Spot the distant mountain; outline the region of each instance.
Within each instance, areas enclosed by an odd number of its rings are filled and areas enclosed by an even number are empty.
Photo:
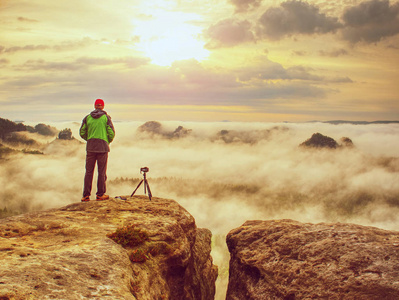
[[[70,129],[65,129],[60,132],[57,128],[41,123],[40,123],[33,127],[25,125],[20,122],[14,122],[7,119],[0,118],[0,159],[4,159],[7,155],[15,153],[36,154],[44,154],[40,151],[43,147],[43,145],[25,133],[35,133],[43,136],[52,137],[58,135],[58,140],[76,140],[72,137],[72,133]]]
[[[72,136],[72,132],[70,128],[66,128],[66,129],[61,130],[58,135],[58,139],[65,140],[72,140],[75,138]]]
[[[384,124],[399,123],[399,121],[370,121],[372,122],[366,121],[356,121],[338,120],[334,120],[330,121],[325,121],[321,123],[335,124],[333,125],[344,124],[350,124],[359,125],[378,124]],[[319,122],[317,121],[311,121],[314,122]]]
[[[314,133],[311,138],[299,145],[302,146],[316,148],[331,148],[335,149],[339,146],[337,142],[332,138],[327,136],[325,136],[319,133]]]
[[[17,150],[15,150],[0,143],[0,159],[2,159],[4,155],[6,155],[17,152]]]
[[[56,136],[58,133],[58,129],[42,123],[38,123],[34,128],[30,126],[27,126],[28,131],[30,132],[34,132],[44,136]]]
[[[301,147],[316,148],[326,148],[335,149],[341,147],[350,147],[348,148],[354,147],[353,143],[351,139],[347,137],[343,137],[340,139],[341,143],[342,144],[338,144],[333,138],[323,135],[319,133],[314,133],[311,138],[300,144]]]
[[[27,129],[25,125],[21,123],[16,123],[9,120],[0,118],[0,139],[4,139],[6,136],[12,132],[27,131]]]
[[[182,138],[187,136],[191,133],[192,129],[187,129],[182,126],[179,126],[172,132],[164,130],[164,129],[161,123],[156,121],[149,121],[138,127],[137,131],[140,133],[145,133],[169,139],[175,139]]]
[[[38,124],[34,127],[25,125],[22,123],[18,123],[11,121],[7,119],[0,118],[0,140],[4,140],[11,135],[10,134],[17,132],[21,132],[26,131],[33,133],[37,133],[41,135],[48,136],[54,136],[58,134],[58,130],[55,128],[48,125],[42,123]]]

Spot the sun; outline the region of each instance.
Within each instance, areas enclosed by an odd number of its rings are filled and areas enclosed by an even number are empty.
[[[204,48],[205,42],[199,39],[202,28],[194,23],[199,19],[198,15],[187,13],[168,11],[153,11],[149,17],[133,21],[135,27],[134,34],[140,36],[140,42],[136,45],[136,49],[143,53],[147,57],[151,59],[152,63],[163,66],[171,65],[174,61],[193,58],[200,61],[208,57],[209,51]]]

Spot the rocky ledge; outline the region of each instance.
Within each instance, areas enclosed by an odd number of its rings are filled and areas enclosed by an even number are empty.
[[[213,265],[211,255],[211,231],[197,228],[193,217],[175,201],[155,198],[150,201],[144,196],[132,197],[127,197],[127,201],[115,199],[72,204],[62,208],[12,217],[0,220],[0,299],[173,299],[213,299],[217,274],[217,267]],[[136,245],[124,246],[110,238],[117,230],[132,227],[141,239]]]
[[[230,277],[226,299],[283,299],[287,300],[300,299],[373,299],[378,300],[399,299],[399,232],[391,231],[351,224],[305,224],[290,220],[278,221],[248,221],[240,227],[231,231],[227,237],[228,248],[231,254],[230,267]]]

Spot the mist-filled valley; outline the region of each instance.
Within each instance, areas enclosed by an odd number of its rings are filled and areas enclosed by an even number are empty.
[[[304,222],[347,222],[375,226],[386,229],[399,230],[399,124],[371,124],[365,125],[314,123],[239,123],[229,122],[207,123],[169,122],[114,122],[116,136],[109,154],[107,192],[110,196],[130,195],[142,178],[140,167],[149,167],[147,177],[154,197],[169,198],[176,200],[194,216],[198,227],[210,228],[214,236],[213,255],[215,262],[219,267],[219,285],[216,299],[221,298],[227,281],[228,258],[224,238],[230,230],[241,225],[247,220],[292,219]],[[30,132],[19,132],[20,136],[37,141],[24,153],[20,151],[7,153],[0,160],[0,212],[11,214],[57,207],[80,201],[82,194],[85,158],[85,145],[78,135],[80,123],[52,123],[59,130],[70,128],[75,139],[63,140]],[[353,147],[317,148],[298,146],[317,132],[339,141],[344,136],[353,141]],[[94,179],[91,199],[95,199],[96,183]],[[135,194],[144,194],[142,185]],[[28,147],[13,145],[15,149]]]

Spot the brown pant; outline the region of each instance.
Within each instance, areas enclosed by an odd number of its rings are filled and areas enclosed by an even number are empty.
[[[101,196],[106,193],[106,182],[107,178],[106,173],[107,166],[108,152],[101,153],[93,152],[87,152],[86,159],[86,171],[84,179],[84,185],[83,196],[91,196],[92,183],[94,172],[95,165],[97,161],[98,172],[97,187],[97,191],[96,195]]]

